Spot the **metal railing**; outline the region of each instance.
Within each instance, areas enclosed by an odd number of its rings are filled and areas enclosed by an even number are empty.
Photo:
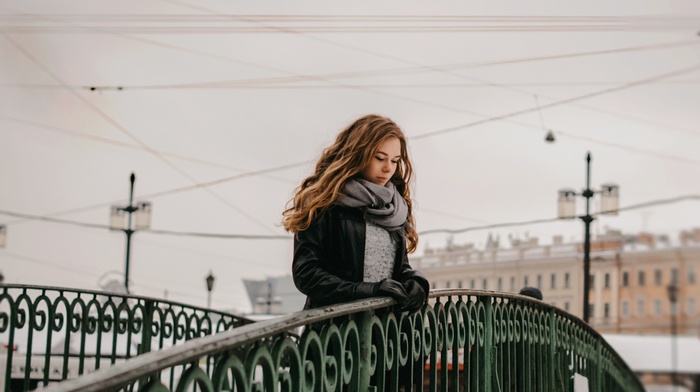
[[[377,298],[304,311],[207,336],[156,352],[148,353],[81,377],[51,386],[47,391],[100,391],[124,388],[145,391],[317,391],[396,391],[400,390],[461,391],[572,391],[574,382],[587,383],[590,391],[644,391],[640,381],[602,337],[579,319],[559,309],[527,297],[493,292],[461,289],[431,291],[431,303],[414,315],[393,311],[394,300]],[[303,333],[293,333],[303,326]]]
[[[154,298],[64,288],[22,285],[0,285],[0,391],[27,391],[52,382],[73,378],[124,361],[129,358],[151,351],[181,344],[185,341],[238,327],[253,322],[244,318],[230,314]]]

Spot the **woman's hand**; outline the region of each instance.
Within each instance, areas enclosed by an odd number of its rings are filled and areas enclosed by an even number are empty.
[[[409,296],[405,289],[403,285],[397,281],[392,279],[385,279],[378,283],[376,295],[383,296],[388,296],[394,299],[402,306],[404,302],[408,300]]]
[[[403,301],[400,301],[401,309],[403,311],[407,311],[411,314],[421,309],[421,308],[426,301],[427,295],[418,282],[412,279],[408,279],[403,285],[404,290],[407,294],[407,298]]]

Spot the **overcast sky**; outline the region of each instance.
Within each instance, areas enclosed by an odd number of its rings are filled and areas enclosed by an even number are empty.
[[[592,152],[592,187],[611,182],[620,185],[621,207],[700,193],[700,109],[700,5],[697,1],[483,2],[338,2],[126,1],[0,1],[0,211],[107,226],[110,206],[127,204],[130,172],[136,172],[135,199],[153,203],[152,229],[182,232],[284,236],[280,239],[219,239],[137,232],[132,240],[131,287],[134,294],[159,296],[203,306],[206,302],[205,277],[211,269],[216,278],[213,307],[246,311],[250,307],[240,280],[289,274],[293,242],[280,226],[281,214],[295,187],[310,171],[321,150],[353,119],[370,112],[392,117],[407,133],[416,176],[413,186],[418,232],[555,218],[558,189],[585,187],[585,152]],[[0,224],[7,225],[7,245],[0,252],[0,268],[7,283],[39,284],[95,289],[109,280],[122,279],[125,255],[124,233],[0,214]],[[631,233],[646,231],[676,237],[679,231],[699,226],[700,202],[696,199],[627,211],[594,222],[595,234],[611,228]],[[539,237],[542,244],[558,233],[568,241],[581,241],[583,228],[578,220],[468,232],[454,236],[454,242],[482,245],[490,233],[508,247],[508,237]],[[445,246],[446,233],[421,235],[421,248]],[[556,134],[555,144],[543,141],[549,129]]]

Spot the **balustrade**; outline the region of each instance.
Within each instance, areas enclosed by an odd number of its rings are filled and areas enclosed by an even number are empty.
[[[396,391],[402,390],[457,391],[573,391],[573,377],[586,378],[591,391],[644,391],[640,381],[602,337],[579,319],[558,308],[518,295],[476,290],[448,289],[431,291],[430,302],[420,312],[411,315],[394,311],[394,301],[387,298],[377,298],[304,311],[190,340],[180,345],[150,352],[81,377],[51,386],[47,391],[100,391],[121,389],[147,391],[301,391]]]
[[[0,378],[0,391],[26,391],[51,382],[73,378],[147,352],[181,344],[185,341],[247,324],[253,321],[230,314],[159,299],[94,291],[49,287],[18,285],[0,285],[0,342],[4,348],[0,349]]]

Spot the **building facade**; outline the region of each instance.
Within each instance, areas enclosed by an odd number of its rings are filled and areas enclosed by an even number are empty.
[[[591,281],[589,295],[591,325],[601,332],[644,334],[669,334],[674,330],[679,334],[700,335],[700,284],[697,279],[700,268],[700,228],[681,233],[679,241],[673,245],[666,237],[647,234],[625,235],[614,230],[593,239],[591,246]],[[483,250],[469,244],[460,246],[449,245],[443,249],[427,249],[422,256],[411,258],[413,267],[423,271],[431,282],[432,288],[474,288],[517,293],[524,286],[538,287],[543,293],[544,301],[581,317],[583,302],[583,247],[581,243],[564,243],[560,237],[555,237],[551,245],[539,245],[537,239],[512,242],[509,248],[500,247],[498,241],[489,240]],[[676,311],[672,312],[668,286],[677,287]]]

